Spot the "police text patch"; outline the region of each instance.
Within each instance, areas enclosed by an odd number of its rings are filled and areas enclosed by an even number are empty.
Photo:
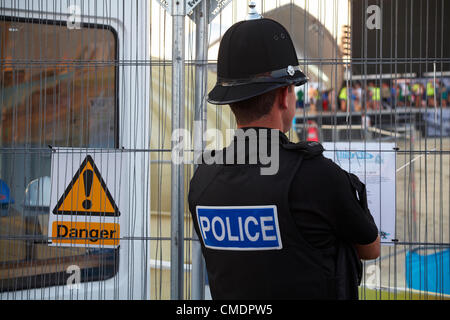
[[[197,217],[202,239],[204,244],[207,248],[223,250],[266,250],[281,249],[282,245],[278,222],[277,209],[276,205],[269,205],[265,206],[196,206]]]

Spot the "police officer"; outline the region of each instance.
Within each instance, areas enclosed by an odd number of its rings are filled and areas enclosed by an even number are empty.
[[[217,84],[208,95],[208,102],[219,105],[229,104],[236,118],[238,129],[230,146],[204,156],[191,181],[188,199],[195,229],[201,242],[213,299],[342,299],[357,298],[357,289],[361,274],[361,259],[374,259],[379,256],[380,246],[377,228],[366,206],[364,185],[354,176],[347,173],[322,155],[323,148],[318,142],[292,144],[284,133],[290,129],[295,111],[296,98],[294,88],[307,82],[307,77],[302,73],[290,35],[281,24],[273,20],[262,18],[235,23],[224,35],[219,47]],[[262,172],[270,166],[275,169]]]

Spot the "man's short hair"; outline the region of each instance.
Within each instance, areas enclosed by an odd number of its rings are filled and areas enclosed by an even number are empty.
[[[249,99],[233,103],[230,104],[231,109],[235,116],[238,123],[241,124],[246,124],[259,119],[264,116],[270,113],[275,100],[276,96],[280,89],[279,87],[278,89],[272,90],[268,92]],[[289,85],[289,92],[291,91],[291,87]]]

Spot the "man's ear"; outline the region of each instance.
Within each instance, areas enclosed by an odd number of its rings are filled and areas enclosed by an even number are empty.
[[[279,89],[278,88],[278,93],[277,97],[278,101],[278,105],[280,109],[287,109],[288,107],[288,97],[289,99],[288,91],[288,87],[283,87]]]

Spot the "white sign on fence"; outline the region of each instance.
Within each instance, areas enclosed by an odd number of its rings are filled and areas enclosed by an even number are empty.
[[[335,143],[322,143],[325,149],[324,156],[332,160],[343,169],[358,176],[361,181],[366,185],[368,205],[371,213],[376,223],[380,233],[382,243],[387,244],[392,244],[392,240],[395,239],[396,193],[396,156],[394,143],[360,142],[339,142]]]

